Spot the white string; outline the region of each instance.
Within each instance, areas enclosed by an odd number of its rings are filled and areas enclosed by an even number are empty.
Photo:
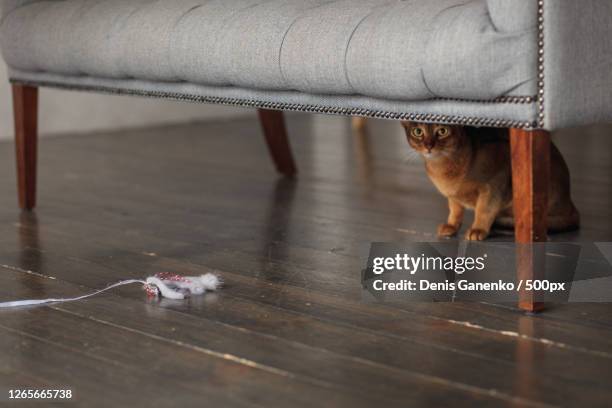
[[[52,303],[61,303],[77,301],[85,299],[99,294],[120,286],[138,283],[142,284],[146,284],[148,283],[142,280],[133,279],[131,280],[125,280],[111,285],[103,289],[84,295],[78,297],[70,298],[54,298],[39,300],[27,300],[7,302],[0,303],[0,309],[5,308],[12,308],[28,306],[40,305]]]

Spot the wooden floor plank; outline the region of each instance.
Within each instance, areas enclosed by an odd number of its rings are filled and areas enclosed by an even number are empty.
[[[306,313],[289,313],[277,307],[231,299],[222,292],[218,301],[192,304],[166,304],[165,308],[210,321],[244,329],[265,335],[264,344],[269,347],[275,342],[280,342],[279,350],[301,355],[321,349],[341,355],[375,363],[379,370],[386,366],[410,374],[416,366],[422,374],[450,382],[489,390],[494,389],[503,395],[511,394],[513,387],[513,356],[517,351],[516,339],[508,336],[504,337],[497,333],[483,332],[466,341],[462,326],[442,321],[428,327],[413,323],[408,316],[386,318],[369,330],[364,330],[359,323],[338,325],[338,316],[332,315],[333,321],[312,318]],[[558,404],[573,396],[589,397],[587,402],[598,405],[610,398],[607,391],[607,365],[599,355],[594,356],[587,353],[577,353],[573,350],[557,350],[548,345],[523,340],[533,351],[543,356],[532,369],[533,375],[529,380],[537,394],[518,395],[528,401],[531,397],[544,398],[542,402]],[[589,394],[581,394],[572,389],[572,376],[564,377],[563,372],[578,375],[575,361],[580,361],[586,373],[594,376]],[[244,343],[257,345],[257,353],[266,348],[250,337],[237,339],[238,333],[213,327],[200,327],[202,333],[216,332],[220,336],[237,340],[237,344],[230,350],[223,348],[223,352],[237,353]],[[281,359],[268,364],[290,371],[305,369],[303,363],[298,367],[281,366],[286,360],[282,351],[274,350],[267,354]],[[112,317],[125,319],[118,324],[132,327],[136,322],[129,316],[134,313],[124,308]],[[333,366],[350,366],[347,362],[337,362],[326,353],[325,362],[335,364],[324,369],[317,367],[314,372],[332,373]],[[378,333],[390,324],[399,329],[401,333],[387,336]],[[90,311],[89,305],[74,305],[78,312],[99,313],[99,307]],[[360,340],[348,344],[337,341],[351,335]],[[446,345],[434,339],[442,333],[449,335]],[[364,375],[360,388],[376,377]],[[306,344],[308,351],[294,350],[295,345]],[[139,327],[138,331],[155,330],[156,326],[144,329]],[[553,391],[564,383],[563,392]],[[465,368],[460,371],[455,370],[457,363]],[[359,372],[354,366],[350,373]],[[310,299],[311,303],[317,305],[316,299]],[[346,378],[341,375],[333,381]],[[390,384],[388,379],[379,383]],[[181,339],[181,343],[194,340]],[[208,333],[207,342],[212,341]],[[254,355],[252,349],[247,354]],[[230,287],[226,292],[233,293]]]
[[[187,393],[181,385],[169,380],[173,392],[164,392],[160,385],[160,376],[152,375],[138,368],[134,369],[109,360],[81,355],[62,345],[19,330],[9,329],[0,322],[0,346],[5,351],[0,358],[2,365],[21,372],[26,371],[45,379],[61,389],[70,389],[75,393],[73,402],[81,406],[107,406],[132,404],[138,406],[144,401],[154,406],[169,406],[173,403],[193,403],[194,393]],[[15,387],[30,389],[38,384],[13,382]],[[204,394],[198,393],[199,397],[204,399]],[[226,403],[232,402],[227,398]]]
[[[166,374],[185,386],[205,384],[225,384],[230,388],[230,378],[209,378],[217,373],[237,374],[243,371],[245,384],[238,383],[230,389],[217,390],[235,396],[250,395],[249,400],[260,393],[270,396],[270,400],[263,401],[266,406],[276,401],[278,406],[315,404],[310,398],[314,395],[325,399],[330,407],[340,403],[354,406],[372,406],[380,397],[379,403],[403,406],[411,400],[418,401],[424,398],[438,406],[450,397],[465,404],[472,402],[494,406],[502,401],[523,402],[519,398],[489,395],[488,391],[458,383],[430,377],[340,355],[292,341],[283,340],[271,335],[263,336],[244,327],[240,328],[207,319],[197,318],[159,305],[108,296],[89,300],[79,304],[67,304],[29,311],[25,317],[12,315],[0,322],[0,328],[16,330],[38,338],[48,338],[55,342],[116,364],[157,372],[160,382]],[[2,277],[2,297],[12,288],[11,282]],[[220,364],[226,364],[243,368],[206,368]],[[48,286],[70,286],[60,281],[53,280]],[[240,386],[258,390],[254,396]],[[442,389],[445,393],[437,397],[429,394]],[[29,314],[36,317],[35,323],[28,320]],[[252,371],[258,371],[255,378],[247,374]],[[279,386],[278,380],[286,380],[286,384]],[[280,394],[272,390],[278,387]]]
[[[354,294],[353,299],[359,299],[358,282],[350,278],[341,276],[341,271],[359,270],[362,260],[342,257],[328,251],[307,251],[288,245],[284,249],[283,244],[275,244],[274,251],[270,252],[266,261],[258,259],[257,254],[258,248],[250,249],[248,244],[238,240],[236,246],[242,250],[227,258],[228,250],[232,246],[231,242],[223,243],[223,250],[209,246],[195,246],[190,249],[186,241],[181,256],[190,258],[188,253],[211,252],[218,257],[197,260],[191,259],[192,267],[199,265],[218,268],[224,271],[242,271],[246,273],[257,270],[264,261],[267,268],[274,263],[278,265],[278,275],[268,274],[268,279],[277,276],[280,280],[284,275],[309,276],[309,287],[313,290],[336,293],[345,294]],[[107,266],[113,267],[118,273],[137,270],[144,260],[151,262],[150,253],[160,250],[152,247],[149,252],[141,250],[147,247],[132,246],[134,240],[119,240],[113,229],[105,229],[89,225],[79,227],[95,231],[95,238],[82,243],[82,250],[85,254],[99,252],[100,246],[117,255],[108,261]],[[473,319],[469,307],[462,317],[457,309],[460,305],[454,307],[457,318],[470,320],[475,324],[486,326],[499,331],[516,331],[518,315],[512,315],[479,305],[479,313]],[[567,342],[568,336],[562,333],[569,334],[569,341],[581,344],[586,340],[595,338],[589,330],[577,330],[572,325],[562,326],[550,325],[536,328],[542,337]],[[72,237],[54,233],[59,226],[52,228],[48,225],[45,230],[47,235],[45,240],[50,242],[50,251],[57,254],[64,252],[65,256],[86,257],[80,254],[81,248],[70,245]],[[320,265],[340,271],[325,279],[325,275],[317,276],[317,269],[303,264],[316,256]],[[169,248],[174,241],[159,242],[161,251],[155,255],[164,259],[164,247]],[[214,263],[216,258],[232,260],[231,265]],[[65,232],[72,231],[69,220],[60,227]],[[612,340],[599,336],[604,345],[610,345]],[[34,232],[24,224],[24,235]],[[185,267],[178,262],[171,267],[180,269]],[[591,346],[597,345],[599,340],[590,340]],[[291,254],[292,261],[287,263],[287,254]],[[291,283],[289,279],[283,278],[283,284]],[[576,318],[576,323],[583,325],[582,320]],[[296,281],[295,284],[303,286],[304,282]],[[90,262],[95,262],[97,258],[88,258]],[[142,273],[151,272],[151,269],[144,269]],[[72,233],[78,236],[78,229]],[[159,268],[170,268],[170,266],[162,266]],[[62,248],[54,249],[58,244]],[[248,256],[245,251],[254,254]],[[419,308],[416,313],[423,313]],[[555,332],[560,331],[561,337]],[[105,271],[101,276],[106,277]]]
[[[182,346],[180,361],[162,360],[176,369],[194,370],[187,360],[190,353],[228,354],[297,377],[285,383],[269,372],[266,382],[249,377],[235,389],[236,403],[274,405],[272,400],[258,400],[257,388],[273,394],[274,387],[290,387],[277,401],[307,406],[311,394],[322,395],[337,405],[406,404],[444,405],[451,397],[458,405],[541,404],[606,406],[612,385],[607,369],[612,350],[610,305],[562,305],[537,318],[523,316],[514,309],[484,303],[383,305],[362,303],[359,273],[370,241],[432,241],[435,225],[444,216],[445,204],[427,180],[419,162],[411,159],[397,123],[372,121],[369,135],[350,135],[350,125],[341,119],[292,116],[289,120],[290,134],[302,171],[298,181],[277,180],[265,154],[265,146],[253,135],[256,124],[252,121],[221,122],[119,132],[83,138],[75,136],[41,140],[41,205],[35,217],[19,215],[14,206],[11,146],[0,144],[0,191],[0,261],[0,298],[75,294],[124,277],[140,277],[163,270],[192,273],[220,270],[228,285],[221,293],[186,303],[146,304],[138,290],[128,289],[92,301],[27,312],[24,316],[0,315],[0,338],[24,339],[37,345],[18,352],[30,359],[30,375],[35,375],[33,348],[51,349],[51,357],[43,362],[41,381],[50,380],[54,371],[46,365],[72,351],[86,352],[75,357],[77,367],[92,375],[91,361],[103,357],[116,364],[129,349],[131,371],[151,366],[138,363],[138,341],[172,356],[171,347]],[[556,241],[609,240],[612,235],[611,215],[612,185],[607,177],[612,169],[605,128],[586,129],[582,139],[567,131],[554,136],[572,168],[577,204],[583,214],[583,228],[579,232],[554,236]],[[76,322],[100,335],[93,339],[68,327]],[[207,390],[222,404],[227,397],[212,384]],[[35,323],[57,318],[49,331],[40,331]],[[159,382],[162,370],[154,366],[146,379]],[[4,373],[18,372],[15,360],[8,360]],[[508,242],[512,237],[504,234],[494,239]],[[94,391],[84,378],[82,390]],[[61,344],[72,344],[70,350],[61,349]]]

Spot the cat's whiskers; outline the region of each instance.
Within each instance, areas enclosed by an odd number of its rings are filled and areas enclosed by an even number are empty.
[[[407,150],[406,151],[406,157],[404,162],[407,163],[413,163],[417,162],[421,159],[421,155],[416,151],[411,149]]]

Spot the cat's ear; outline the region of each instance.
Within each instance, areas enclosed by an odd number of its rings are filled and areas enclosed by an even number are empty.
[[[400,121],[401,125],[406,129],[407,129],[411,128],[415,126],[415,124],[414,122],[406,121],[402,120],[404,121]]]

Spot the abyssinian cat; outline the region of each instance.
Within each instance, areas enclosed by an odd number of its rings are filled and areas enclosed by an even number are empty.
[[[406,132],[409,144],[424,157],[427,174],[439,191],[447,198],[450,211],[447,222],[438,226],[438,236],[443,237],[451,237],[456,235],[461,227],[465,209],[473,209],[475,213],[474,221],[466,234],[466,239],[479,241],[487,238],[493,224],[508,228],[513,227],[511,166],[509,138],[506,130],[491,128],[478,128],[402,122]],[[570,190],[569,170],[559,150],[551,143],[551,176],[549,186],[548,225],[549,231],[561,231],[579,228],[580,219],[579,214],[571,199]]]

